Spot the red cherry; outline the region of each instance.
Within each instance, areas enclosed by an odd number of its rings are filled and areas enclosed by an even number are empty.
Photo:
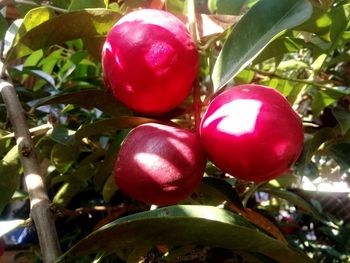
[[[135,111],[148,114],[162,114],[174,108],[183,102],[189,94],[198,71],[199,59],[195,44],[184,24],[176,16],[164,11],[148,9],[144,9],[129,13],[119,20],[113,27],[109,33],[103,47],[102,60],[105,84],[116,98]]]
[[[284,173],[296,161],[302,150],[303,144],[303,129],[301,120],[289,104],[285,97],[276,90],[271,88],[257,85],[248,84],[230,88],[213,99],[204,115],[200,125],[200,137],[209,157],[214,164],[222,170],[240,179],[255,182],[270,180]]]
[[[146,203],[160,205],[167,205],[176,203],[184,199],[194,192],[201,180],[205,169],[206,159],[205,153],[196,134],[187,130],[159,124],[144,124],[132,130],[125,139],[121,147],[114,169],[114,177],[119,188],[132,197]]]

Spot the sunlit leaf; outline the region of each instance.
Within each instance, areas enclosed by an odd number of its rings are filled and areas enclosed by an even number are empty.
[[[229,0],[209,0],[208,3],[208,8],[211,13],[225,14],[232,15],[239,15],[244,5],[247,1],[248,0],[233,0],[235,1]]]
[[[18,149],[17,145],[10,150],[0,162],[0,214],[11,199],[14,193],[18,187],[20,182],[20,172],[21,166],[19,158]]]
[[[240,216],[225,210],[219,208],[208,206],[172,206],[135,214],[117,220],[95,231],[83,239],[75,245],[62,256],[60,260],[68,260],[78,256],[94,253],[98,251],[113,251],[119,248],[135,248],[148,245],[196,245],[205,245],[243,251],[260,253],[279,262],[313,262],[308,257],[297,251],[285,244],[264,234],[256,229],[249,223]]]
[[[121,15],[114,11],[107,9],[86,9],[54,16],[52,12],[46,8],[37,8],[32,10],[25,16],[24,21],[17,34],[15,43],[7,55],[6,59],[9,61],[29,54],[33,51],[44,47],[48,47],[55,44],[61,44],[66,41],[81,38],[92,37],[100,35],[105,36],[113,25],[119,19]]]
[[[102,8],[106,7],[106,5],[103,0],[72,0],[70,5],[68,9],[70,11],[74,11],[89,8]]]
[[[302,208],[309,212],[317,219],[322,221],[324,220],[318,211],[308,202],[300,196],[290,191],[285,190],[281,189],[264,189],[263,191],[272,195],[286,200],[293,204]]]
[[[298,25],[310,17],[312,13],[312,7],[308,0],[298,0],[294,1],[284,0],[279,1],[267,0],[261,0],[251,8],[236,25],[229,36],[224,45],[215,64],[212,77],[215,90],[219,89],[232,79],[237,73],[250,63],[275,36],[284,30]]]

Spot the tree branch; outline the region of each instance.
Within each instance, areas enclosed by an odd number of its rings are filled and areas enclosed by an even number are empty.
[[[9,118],[14,130],[15,135],[21,162],[23,167],[26,186],[28,191],[31,205],[31,216],[35,224],[38,235],[42,256],[43,263],[52,263],[61,253],[60,247],[54,221],[54,217],[50,208],[51,204],[47,194],[39,163],[37,158],[23,111],[23,109],[17,97],[13,84],[10,81],[0,80],[0,92],[3,98],[8,114]]]

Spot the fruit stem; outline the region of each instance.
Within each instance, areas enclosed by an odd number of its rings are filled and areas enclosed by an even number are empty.
[[[199,83],[198,78],[197,78],[194,83],[193,94],[193,108],[194,114],[195,130],[198,134],[199,130],[201,116],[202,102],[200,96],[200,87]],[[189,0],[187,4],[187,8],[188,24],[189,31],[195,43],[198,44],[199,40],[197,28],[196,14],[195,7],[195,0]]]
[[[193,106],[194,116],[195,130],[198,134],[199,130],[199,129],[201,118],[202,102],[200,96],[200,87],[198,79],[197,80],[196,78],[195,83],[193,90]]]
[[[243,206],[246,207],[247,204],[250,198],[257,190],[259,188],[264,184],[266,183],[264,182],[260,183],[253,183],[249,189],[244,193],[244,197],[242,201]]]

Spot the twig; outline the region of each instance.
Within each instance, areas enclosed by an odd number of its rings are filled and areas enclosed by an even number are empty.
[[[194,83],[193,92],[193,106],[195,125],[195,131],[198,132],[199,130],[201,115],[202,106],[202,102],[200,96],[200,87],[199,83],[198,78],[197,78]],[[189,30],[193,40],[198,44],[199,39],[198,34],[196,18],[195,7],[195,1],[193,0],[189,0],[187,4],[188,12],[188,22]]]
[[[300,79],[292,78],[276,74],[276,73],[265,71],[260,70],[253,68],[249,67],[251,68],[246,68],[261,75],[266,76],[271,78],[275,78],[299,83],[303,84],[310,85],[323,89],[331,89],[330,87],[324,84],[319,83],[312,81],[304,79]]]
[[[31,136],[37,136],[45,134],[53,128],[51,124],[47,123],[49,124],[45,124],[29,129],[29,134],[30,132]],[[0,141],[5,139],[14,138],[15,136],[15,134],[14,133],[10,133],[3,136],[0,136]]]
[[[249,189],[244,193],[244,197],[242,201],[243,206],[246,207],[247,204],[252,195],[256,192],[258,188],[259,188],[267,182],[263,182],[261,183],[253,183]]]
[[[41,6],[46,7],[55,11],[62,13],[67,13],[68,11],[68,10],[57,7],[44,3],[41,4],[41,5],[33,1],[27,0],[0,0],[0,8],[1,8],[5,6],[19,4],[24,4],[32,6],[39,7]]]
[[[51,204],[47,194],[39,163],[36,154],[23,111],[23,109],[19,101],[12,83],[1,79],[0,82],[0,92],[3,98],[8,114],[11,123],[14,130],[15,135],[21,162],[24,172],[25,183],[28,191],[31,205],[31,216],[35,224],[38,235],[42,256],[43,263],[52,263],[61,253],[60,247],[54,221],[54,217],[50,208]],[[0,62],[0,68],[3,69],[3,64]]]

